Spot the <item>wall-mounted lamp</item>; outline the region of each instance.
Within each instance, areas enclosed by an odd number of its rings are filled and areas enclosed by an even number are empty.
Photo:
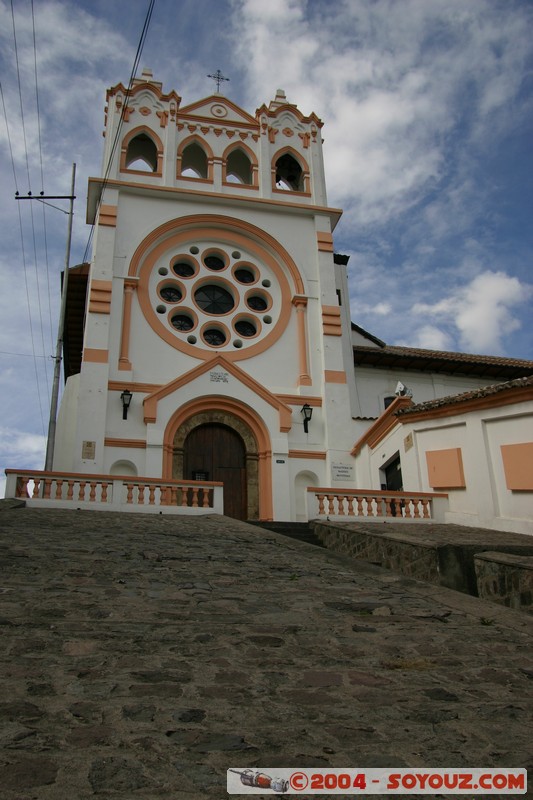
[[[128,408],[129,409],[133,395],[130,391],[126,389],[121,393],[120,398],[122,402],[123,408],[123,420],[127,419]]]
[[[312,407],[307,403],[302,406],[301,412],[303,416],[304,432],[308,434],[308,424],[312,417],[313,411]]]

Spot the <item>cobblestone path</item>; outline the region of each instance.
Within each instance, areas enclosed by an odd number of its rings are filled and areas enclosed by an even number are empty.
[[[47,510],[13,509],[0,512],[0,638],[2,693],[0,700],[0,796],[3,800],[170,799],[225,798],[227,767],[493,767],[533,766],[533,618],[445,589],[429,585],[223,517],[176,517]]]

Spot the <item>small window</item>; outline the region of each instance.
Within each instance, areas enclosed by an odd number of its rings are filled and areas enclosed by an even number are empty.
[[[207,179],[208,175],[208,165],[206,153],[198,143],[194,142],[184,148],[182,155],[181,168],[181,175],[184,177],[192,177],[196,178]]]
[[[157,148],[155,144],[148,135],[141,133],[133,138],[129,143],[127,150],[125,164],[127,169],[131,169],[149,172],[156,172],[158,163]]]
[[[303,172],[301,167],[294,157],[287,152],[276,161],[276,188],[291,191],[303,191]]]
[[[252,172],[250,160],[246,154],[238,147],[230,153],[227,159],[226,170],[226,181],[248,185],[252,185]]]

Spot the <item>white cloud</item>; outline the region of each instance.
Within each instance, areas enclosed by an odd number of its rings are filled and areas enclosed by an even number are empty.
[[[387,0],[347,0],[335,4],[335,14],[303,0],[277,0],[272,5],[254,0],[235,0],[235,53],[245,65],[250,99],[263,95],[269,81],[272,94],[281,85],[305,113],[313,110],[325,118],[325,156],[330,193],[334,202],[348,208],[350,221],[361,225],[380,224],[406,210],[461,161],[466,153],[450,151],[450,136],[462,126],[461,148],[483,144],[494,125],[495,112],[512,105],[520,90],[525,60],[530,48],[526,11],[513,5],[513,15],[497,4],[486,0],[470,6],[462,0],[404,0],[400,3]],[[505,115],[499,115],[499,125],[511,124]]]
[[[454,291],[435,303],[417,303],[412,308],[412,313],[416,316],[430,316],[442,319],[444,323],[453,324],[459,332],[461,346],[468,352],[491,353],[499,353],[503,351],[503,339],[521,325],[513,314],[514,310],[533,295],[532,287],[501,271],[495,272],[485,271],[477,276],[468,284]],[[421,330],[438,332],[439,329],[433,326],[424,326]]]

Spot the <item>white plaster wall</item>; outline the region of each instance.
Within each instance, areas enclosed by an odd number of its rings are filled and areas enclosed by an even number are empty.
[[[394,369],[383,369],[367,367],[355,367],[355,377],[361,417],[377,418],[384,410],[384,397],[393,396],[399,380],[413,392],[413,403],[420,403],[446,396],[458,394],[499,382],[491,378],[465,375],[428,374],[423,372]]]
[[[56,427],[56,434],[54,446],[53,471],[74,471],[74,444],[76,433],[79,395],[80,375],[76,374],[68,378],[63,391],[58,413]]]
[[[448,509],[445,516],[446,521],[520,533],[533,533],[533,493],[507,490],[500,448],[502,444],[522,443],[533,439],[533,404],[525,403],[469,412],[435,420],[407,422],[397,426],[372,450],[365,446],[356,459],[356,486],[380,489],[379,470],[396,452],[400,453],[404,491],[438,491],[429,486],[426,456],[427,451],[461,448],[466,489],[444,489],[449,495]],[[406,450],[406,438],[412,434],[413,446]]]

